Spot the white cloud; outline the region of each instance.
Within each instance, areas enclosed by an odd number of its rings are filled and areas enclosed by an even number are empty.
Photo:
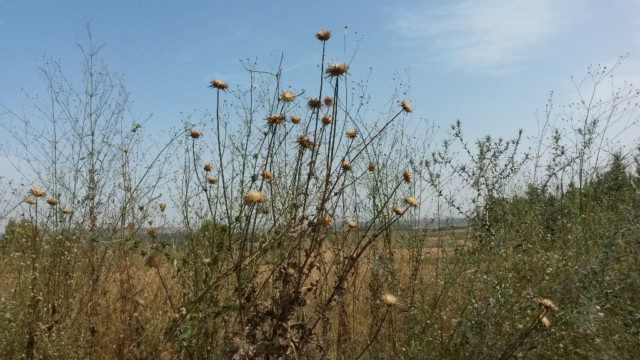
[[[414,9],[401,9],[396,15],[392,28],[415,46],[426,46],[432,58],[457,67],[500,71],[541,55],[547,45],[557,40],[562,31],[584,16],[585,7],[574,1],[532,0],[463,0],[438,7],[425,7]]]

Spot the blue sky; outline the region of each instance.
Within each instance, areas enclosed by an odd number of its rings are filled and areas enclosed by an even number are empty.
[[[418,116],[431,119],[443,127],[459,118],[472,137],[488,133],[507,137],[520,128],[530,131],[535,128],[534,110],[543,107],[549,91],[555,91],[560,100],[574,95],[570,75],[582,76],[589,64],[611,64],[620,55],[631,53],[618,74],[619,78],[640,83],[640,1],[515,0],[408,1],[122,1],[41,1],[0,0],[0,103],[16,109],[27,103],[20,89],[36,94],[41,87],[36,68],[45,56],[60,60],[68,71],[78,71],[80,55],[74,43],[84,40],[85,24],[90,21],[95,41],[107,44],[103,54],[112,70],[123,73],[135,103],[134,109],[139,115],[152,114],[151,126],[160,129],[175,125],[181,112],[204,111],[213,100],[206,88],[208,80],[219,76],[232,84],[246,80],[238,60],[255,57],[267,59],[282,51],[285,55],[285,81],[297,88],[306,86],[310,74],[315,77],[320,45],[313,37],[316,30],[327,28],[334,31],[329,56],[332,60],[343,60],[343,35],[347,26],[347,53],[351,55],[356,39],[362,37],[359,51],[350,71],[355,78],[364,78],[372,66],[371,87],[375,103],[382,104],[388,96],[394,73],[406,71],[410,76],[411,96]]]

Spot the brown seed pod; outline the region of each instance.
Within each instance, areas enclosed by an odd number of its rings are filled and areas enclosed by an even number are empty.
[[[271,125],[275,125],[282,124],[285,120],[286,119],[285,115],[281,114],[272,114],[274,115],[270,115],[267,119],[268,124]]]
[[[323,99],[324,105],[328,107],[333,105],[334,103],[334,99],[328,96]]]
[[[190,137],[194,139],[197,139],[201,137],[202,135],[202,133],[200,131],[193,129],[190,132]]]
[[[291,102],[295,100],[295,96],[292,92],[288,91],[286,91],[281,94],[281,99],[286,102]]]
[[[266,195],[262,192],[255,190],[251,190],[246,193],[244,198],[246,202],[251,204],[254,203],[262,203],[266,201]]]
[[[401,207],[398,205],[393,205],[392,207],[392,211],[397,215],[402,216],[405,212],[405,210]]]
[[[413,112],[413,108],[411,104],[407,101],[406,100],[401,102],[401,106],[403,110],[404,111],[408,113],[409,113]]]
[[[299,116],[293,115],[290,119],[291,123],[295,124],[299,124],[301,122],[301,118]]]
[[[51,198],[47,200],[47,203],[52,206],[58,205],[60,201],[58,198]]]
[[[353,139],[357,137],[358,133],[359,132],[355,129],[351,129],[346,131],[346,136],[351,139]]]
[[[418,200],[413,197],[406,197],[404,200],[406,204],[412,207],[417,207],[419,203]]]
[[[329,30],[321,30],[316,32],[316,38],[319,40],[324,42],[325,41],[329,40],[331,36],[331,31]]]
[[[330,65],[329,65],[325,71],[326,74],[331,77],[338,77],[344,75],[349,69],[349,68],[346,64],[342,63],[335,63]]]
[[[215,88],[221,90],[225,90],[228,88],[228,84],[225,81],[221,80],[215,79],[210,81],[210,88]]]
[[[410,183],[413,181],[413,175],[409,172],[407,171],[403,173],[403,178],[405,182]]]
[[[208,163],[203,166],[205,167],[203,167],[205,172],[209,172],[212,171],[212,164]]]
[[[207,181],[210,185],[214,185],[218,183],[218,179],[215,177],[209,177],[207,180]]]
[[[368,171],[373,172],[375,172],[377,169],[377,165],[375,163],[371,162],[372,163],[369,163],[368,167]]]
[[[320,109],[321,107],[321,101],[317,98],[309,98],[307,102],[309,108],[312,109]]]
[[[33,196],[37,198],[40,197],[45,197],[46,195],[46,191],[41,188],[33,188],[29,190],[29,193]]]
[[[331,115],[327,114],[324,114],[321,119],[323,124],[327,125],[331,124],[333,120]]]

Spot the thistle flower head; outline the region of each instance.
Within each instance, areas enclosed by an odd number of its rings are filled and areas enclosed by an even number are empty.
[[[327,215],[324,215],[321,221],[322,225],[325,227],[329,227],[332,225],[333,221],[333,216],[329,214],[325,214]]]
[[[286,102],[291,102],[295,100],[295,96],[292,92],[288,91],[286,91],[281,94],[281,99]]]
[[[33,196],[37,198],[40,197],[45,197],[46,195],[46,191],[41,188],[33,188],[29,190],[29,193]]]
[[[61,201],[57,198],[49,198],[51,199],[47,199],[47,203],[52,206],[58,205],[60,202]]]
[[[388,293],[387,293],[383,295],[381,299],[383,303],[387,306],[394,306],[398,303],[398,299],[395,295]]]
[[[160,202],[159,207],[160,212],[164,212],[166,209],[167,205],[165,203],[161,203]]]
[[[35,198],[27,197],[25,197],[22,201],[30,205],[36,205],[37,201]]]
[[[145,262],[148,267],[153,268],[158,268],[160,265],[161,258],[160,254],[154,252],[150,254],[147,257]]]
[[[314,142],[310,140],[310,138],[306,136],[301,135],[297,137],[297,142],[302,148],[306,149],[310,149],[314,147]]]
[[[190,137],[194,139],[197,139],[201,137],[202,135],[202,133],[200,131],[193,129],[191,130],[190,131]]]
[[[275,125],[282,124],[285,120],[286,119],[285,115],[281,114],[271,114],[267,119],[268,124],[271,125]]]
[[[264,172],[263,170],[262,176],[265,180],[269,180],[273,179],[274,175],[273,173],[265,170]]]
[[[407,171],[403,173],[403,178],[405,182],[410,183],[413,181],[413,174]]]
[[[70,215],[74,214],[74,210],[71,209],[67,207],[65,207],[61,209],[61,212],[66,215]]]
[[[291,123],[295,124],[299,124],[301,122],[301,118],[298,116],[294,115],[290,117],[290,119]]]
[[[377,165],[375,163],[371,162],[370,162],[368,166],[368,171],[373,172],[375,172],[377,169]]]
[[[539,323],[546,329],[549,329],[551,326],[551,322],[546,314],[539,319]]]
[[[398,205],[393,205],[392,207],[392,211],[397,215],[401,216],[405,213],[405,209],[404,209]]]
[[[334,99],[332,97],[328,97],[328,96],[323,99],[324,105],[328,107],[333,105],[334,103]]]
[[[352,164],[346,159],[342,161],[341,166],[345,171],[350,171],[352,168]]]
[[[413,112],[413,108],[411,104],[408,101],[404,100],[406,101],[402,101],[401,104],[403,111],[409,113]]]
[[[342,63],[333,63],[335,64],[330,64],[325,71],[326,74],[331,77],[339,77],[345,74],[349,69],[349,68],[346,64]]]
[[[547,309],[547,310],[556,312],[559,311],[559,307],[552,301],[550,299],[544,298],[542,299],[540,299],[537,301],[538,305],[539,305]]]
[[[418,200],[413,197],[406,197],[404,200],[404,202],[408,205],[412,207],[417,207],[419,203]]]
[[[206,164],[205,164],[203,168],[205,172],[209,172],[212,171],[212,164],[208,163]]]
[[[262,203],[266,201],[266,196],[263,192],[255,190],[251,190],[246,193],[244,198],[246,203],[253,204],[258,203]]]
[[[214,185],[218,183],[218,179],[215,177],[209,177],[207,180],[208,184],[213,185]]]
[[[346,136],[351,139],[353,139],[357,137],[358,133],[359,132],[355,129],[351,129],[346,131]]]
[[[331,31],[329,30],[321,30],[316,32],[316,38],[319,40],[324,42],[325,41],[329,40],[331,36]]]
[[[307,101],[308,107],[311,109],[320,109],[321,107],[321,103],[320,99],[316,98],[309,98]]]
[[[322,116],[321,120],[323,124],[328,125],[332,123],[332,116],[328,114],[326,114]]]
[[[215,79],[210,81],[210,88],[215,88],[221,90],[225,90],[228,88],[228,84],[225,81],[217,79]]]
[[[347,220],[346,223],[347,227],[351,229],[354,229],[358,227],[358,225],[357,221],[353,220]]]

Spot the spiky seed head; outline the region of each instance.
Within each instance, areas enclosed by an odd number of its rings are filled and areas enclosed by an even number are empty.
[[[358,227],[358,225],[357,221],[353,220],[347,220],[346,223],[347,227],[351,229],[354,229]]]
[[[33,196],[37,198],[46,196],[46,191],[41,188],[33,188],[29,190],[29,193]]]
[[[264,172],[263,170],[262,176],[265,180],[269,180],[273,179],[274,175],[273,173],[265,170]]]
[[[165,203],[161,203],[160,202],[159,207],[160,212],[164,212],[166,209],[167,205]]]
[[[212,171],[212,164],[208,163],[203,166],[205,167],[203,167],[205,172],[209,172]]]
[[[23,202],[28,204],[31,205],[36,205],[37,201],[35,198],[28,197],[24,197],[26,198],[23,198]]]
[[[291,102],[295,100],[295,96],[292,92],[288,91],[286,91],[281,94],[281,99],[286,102]]]
[[[387,306],[393,306],[397,305],[398,301],[398,299],[395,295],[388,293],[387,293],[382,296],[382,302]]]
[[[58,205],[60,202],[61,201],[57,198],[49,198],[51,199],[47,199],[47,203],[52,206]]]
[[[208,87],[221,90],[225,90],[228,88],[228,84],[225,81],[217,79],[215,79],[210,81],[210,86]]]
[[[403,111],[409,113],[413,112],[413,108],[411,104],[408,101],[404,100],[406,101],[402,101],[401,104]]]
[[[294,271],[296,270],[289,266],[287,266],[284,270],[284,274],[285,276],[290,277],[294,276],[296,272]]]
[[[321,41],[326,41],[330,39],[331,35],[332,34],[330,30],[321,30],[316,32],[316,38]]]
[[[281,114],[272,114],[274,115],[270,115],[267,119],[269,125],[275,125],[282,124],[285,120],[286,119],[285,115]]]
[[[266,196],[263,192],[255,190],[251,190],[246,193],[244,198],[247,203],[252,204],[258,203],[262,203],[266,201]]]
[[[151,268],[157,268],[160,266],[161,256],[156,252],[152,252],[154,253],[149,254],[146,259],[146,265]]]
[[[403,178],[405,182],[410,183],[413,181],[413,174],[408,171],[407,171],[403,173]]]
[[[352,165],[347,159],[343,160],[341,165],[344,171],[350,171],[352,169]]]
[[[322,219],[322,225],[325,227],[329,227],[332,225],[333,221],[333,216],[329,214],[326,214]]]
[[[332,116],[328,114],[324,114],[321,119],[323,124],[328,125],[332,123]]]
[[[201,137],[202,135],[202,133],[200,131],[193,129],[190,132],[190,137],[194,139],[197,139]]]
[[[215,177],[209,177],[207,180],[207,181],[210,185],[214,185],[218,183],[218,179]]]
[[[401,207],[398,205],[393,205],[392,207],[392,211],[397,215],[402,216],[405,212],[405,210]]]
[[[334,99],[328,96],[323,99],[324,105],[328,107],[333,105],[334,103]]]
[[[346,131],[346,136],[351,139],[353,139],[357,137],[358,133],[359,132],[355,129],[351,129]]]
[[[549,329],[551,326],[551,322],[546,314],[539,319],[539,323],[546,329]]]
[[[320,109],[321,107],[321,103],[320,99],[316,98],[309,98],[307,102],[309,108],[312,109]]]
[[[368,166],[368,171],[373,172],[375,172],[377,169],[377,165],[375,163],[371,162],[370,162]]]
[[[298,136],[297,141],[300,146],[305,149],[309,149],[313,148],[315,144],[313,143],[315,142],[311,141],[309,137],[303,135],[299,135],[301,136]]]
[[[404,200],[404,202],[408,205],[412,207],[417,207],[419,203],[418,200],[413,197],[406,197]]]
[[[349,69],[348,65],[347,65],[343,63],[333,63],[335,64],[330,64],[325,71],[326,74],[331,77],[339,77],[345,74]]]
[[[539,305],[547,309],[547,310],[556,312],[559,311],[559,308],[552,300],[545,298],[541,299],[540,299],[537,301],[538,305]]]
[[[301,122],[301,118],[299,116],[293,115],[290,119],[291,123],[295,124],[299,124]]]
[[[72,215],[74,214],[74,210],[67,207],[65,207],[61,209],[61,212],[66,215]]]

